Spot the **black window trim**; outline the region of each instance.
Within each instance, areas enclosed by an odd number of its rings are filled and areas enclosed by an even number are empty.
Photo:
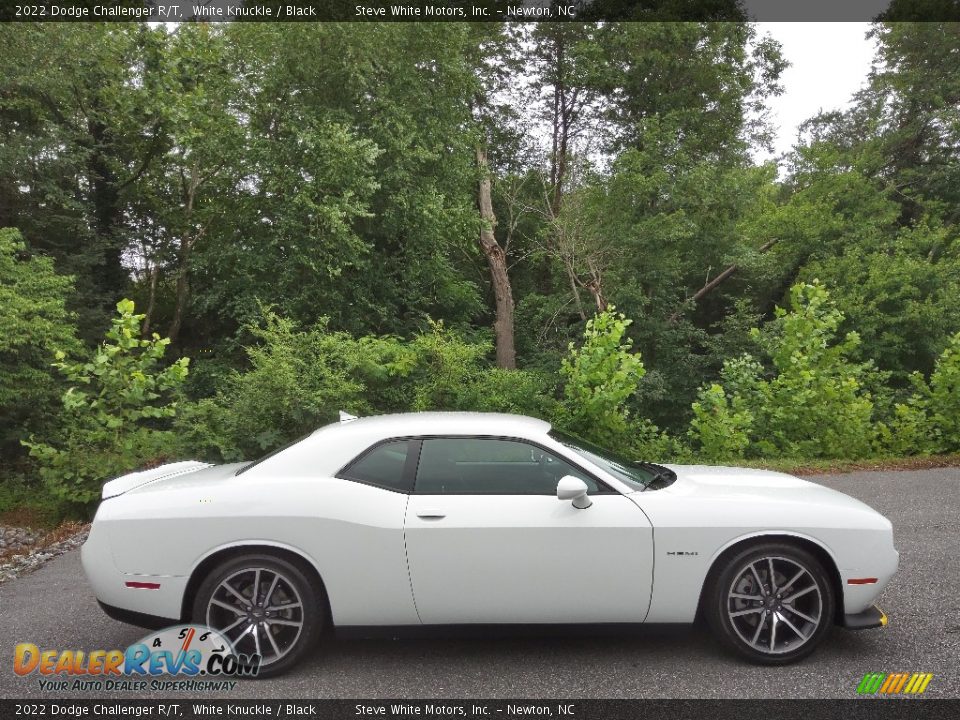
[[[512,441],[530,445],[557,457],[597,483],[599,490],[590,494],[591,496],[600,495],[623,495],[605,481],[564,455],[559,454],[556,450],[529,438],[510,436],[475,434],[437,434],[435,435],[420,435],[415,437],[422,442],[418,450],[417,471],[419,467],[419,461],[423,440],[444,439],[475,439]],[[490,496],[524,496],[555,497],[555,493],[533,493],[523,492],[501,493],[451,492],[443,495],[458,496]],[[411,495],[428,495],[417,491],[416,484],[416,473],[414,475]]]
[[[624,494],[578,463],[537,441],[522,437],[498,435],[470,434],[431,434],[431,435],[397,436],[379,440],[362,451],[334,474],[336,478],[406,495],[427,495],[416,490],[416,475],[419,468],[423,440],[442,439],[478,439],[511,441],[527,444],[556,456],[595,482],[601,489],[589,495],[622,495]],[[410,442],[402,476],[403,483],[409,489],[403,490],[347,476],[350,468],[371,452],[383,445],[403,441]],[[483,493],[460,492],[443,494],[462,496],[530,496],[549,497],[555,494],[518,492],[493,494]]]

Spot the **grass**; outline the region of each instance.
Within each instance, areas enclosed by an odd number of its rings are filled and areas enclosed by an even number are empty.
[[[66,521],[81,519],[82,515],[76,508],[51,495],[41,483],[28,481],[22,475],[7,475],[0,482],[0,525],[23,527],[45,530],[52,530]]]

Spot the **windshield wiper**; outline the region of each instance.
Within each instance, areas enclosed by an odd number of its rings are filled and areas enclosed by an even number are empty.
[[[670,469],[647,461],[643,461],[638,463],[638,464],[652,473],[652,477],[648,483],[644,486],[644,492],[660,480],[669,478],[673,474]]]

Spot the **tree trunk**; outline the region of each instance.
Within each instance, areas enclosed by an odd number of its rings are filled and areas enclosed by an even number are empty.
[[[186,230],[181,239],[176,287],[174,315],[167,334],[172,344],[177,341],[189,295],[189,261],[192,248],[195,241],[199,234],[194,232],[191,225],[194,202],[200,182],[197,168],[195,164],[191,169],[189,178],[183,177]]]
[[[182,238],[176,285],[174,315],[168,330],[167,335],[172,343],[176,343],[181,328],[185,308],[189,294],[189,283],[188,276],[190,251],[192,242],[188,234]]]
[[[514,306],[505,253],[495,238],[494,229],[496,222],[492,204],[491,182],[488,167],[486,150],[481,146],[476,147],[476,160],[480,175],[478,191],[478,204],[481,223],[479,237],[479,243],[488,263],[495,301],[495,320],[494,325],[497,367],[511,370],[516,368],[514,333]]]
[[[568,94],[567,79],[567,42],[564,32],[558,32],[552,36],[552,60],[555,72],[555,78],[553,82],[551,127],[552,133],[552,152],[550,158],[550,185],[549,194],[545,197],[546,207],[550,222],[557,221],[563,201],[563,194],[567,171],[571,124],[574,112],[575,96],[572,103]],[[562,258],[568,276],[576,308],[581,320],[585,321],[586,317],[578,287],[579,280],[572,263],[568,257]],[[553,244],[554,248],[558,248],[560,244],[555,237]]]
[[[119,232],[122,215],[117,179],[109,161],[108,154],[112,140],[109,127],[98,119],[89,119],[87,125],[92,149],[88,161],[88,174],[91,190],[95,230],[102,248],[101,254],[92,270],[92,283],[101,299],[110,307],[115,302],[117,295],[129,280],[122,263],[122,237]]]
[[[607,301],[603,295],[602,284],[602,275],[599,269],[594,262],[593,259],[588,257],[587,260],[590,273],[590,279],[586,286],[593,296],[598,313],[604,312],[607,308]]]
[[[159,270],[158,264],[153,263],[150,270],[150,277],[148,303],[143,324],[141,328],[141,333],[144,337],[148,337],[151,327],[152,318],[155,308],[156,292]]]
[[[575,272],[571,264],[566,257],[563,260],[570,284],[571,290],[574,298],[577,311],[582,321],[586,321],[587,317],[584,311],[577,284],[578,280]]]
[[[578,93],[578,89],[568,87],[567,79],[568,75],[567,38],[564,32],[558,32],[552,36],[553,63],[555,76],[553,81],[552,104],[552,147],[550,177],[551,187],[550,208],[554,217],[558,216],[563,198],[563,189],[566,178],[569,155],[569,146],[572,123],[577,112],[576,108]]]

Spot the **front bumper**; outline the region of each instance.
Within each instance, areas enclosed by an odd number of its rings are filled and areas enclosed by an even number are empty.
[[[848,629],[855,630],[867,629],[886,626],[888,623],[888,619],[886,615],[877,605],[872,605],[865,610],[859,613],[853,614],[845,614],[843,620],[843,626]]]

